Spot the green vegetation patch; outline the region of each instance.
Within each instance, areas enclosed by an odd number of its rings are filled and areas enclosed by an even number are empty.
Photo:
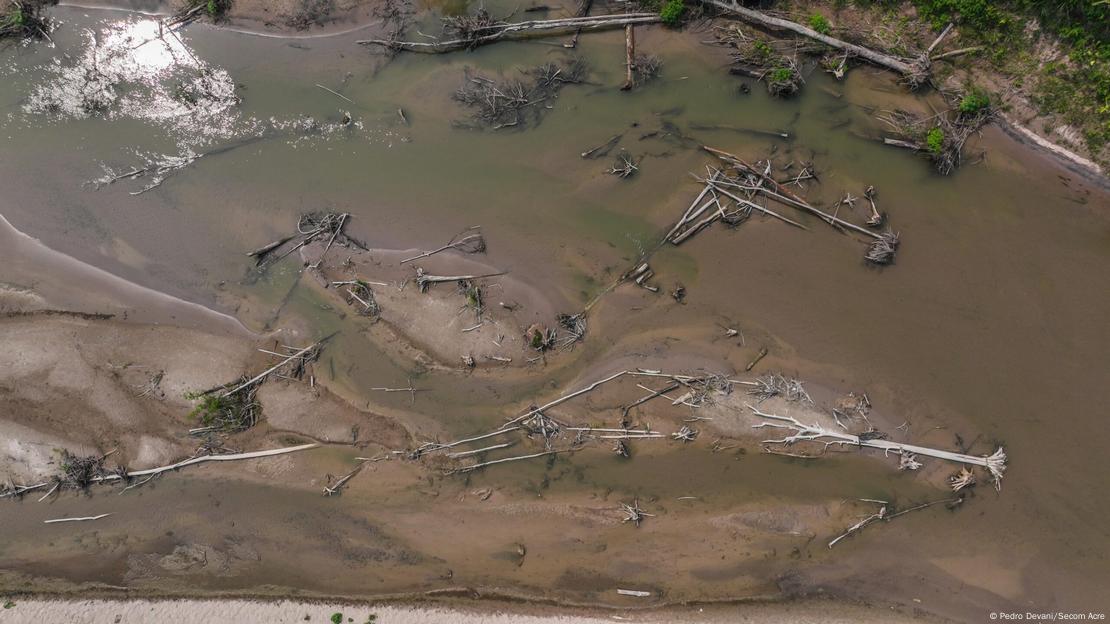
[[[990,101],[989,96],[983,91],[978,89],[974,89],[963,97],[960,102],[958,108],[961,113],[968,114],[975,114],[990,108]]]
[[[828,19],[823,15],[819,13],[812,13],[808,19],[808,26],[820,34],[828,35],[831,31],[831,25]]]
[[[670,26],[676,26],[680,24],[685,13],[686,8],[683,0],[667,0],[660,10],[660,16],[663,22]]]
[[[934,154],[939,154],[943,148],[945,136],[943,130],[938,127],[933,127],[926,135],[926,146],[929,151]]]
[[[1100,0],[912,0],[920,15],[939,31],[951,21],[959,25],[962,37],[985,47],[984,56],[1003,72],[1024,83],[1027,77],[1033,79],[1033,99],[1043,112],[1056,114],[1066,123],[1080,130],[1089,148],[1096,154],[1110,142],[1110,1]],[[1058,62],[1042,63],[1037,61],[1034,47],[1043,32],[1052,35],[1062,43],[1064,58]],[[1040,29],[1029,28],[1032,19],[1039,21]],[[968,106],[978,103],[973,99]]]

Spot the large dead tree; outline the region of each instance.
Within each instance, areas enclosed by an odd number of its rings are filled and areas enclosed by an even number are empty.
[[[901,74],[913,88],[927,81],[929,64],[928,56],[924,55],[918,59],[909,61],[885,54],[820,33],[804,25],[747,8],[732,0],[700,0],[705,4],[715,7],[727,13],[733,14],[750,23],[754,23],[770,29],[791,31],[819,42],[832,48],[844,51],[854,56]]]
[[[753,414],[766,420],[753,426],[753,428],[771,428],[788,430],[791,434],[778,439],[764,440],[763,444],[774,445],[792,445],[796,443],[809,441],[823,443],[825,448],[834,445],[876,448],[888,453],[894,453],[900,457],[908,457],[912,462],[915,455],[927,456],[963,464],[984,467],[993,477],[996,488],[1000,488],[1001,479],[1006,469],[1006,454],[1001,446],[992,455],[982,456],[973,455],[896,442],[827,428],[816,422],[811,424],[804,423],[793,417],[764,412],[753,406],[747,405]]]
[[[661,19],[657,13],[634,13],[628,14],[564,18],[548,20],[536,20],[510,23],[498,22],[468,31],[465,37],[448,40],[427,42],[400,41],[384,39],[359,40],[358,44],[384,47],[388,49],[430,53],[442,53],[473,48],[505,39],[516,39],[581,31],[623,28],[628,25],[661,23]]]

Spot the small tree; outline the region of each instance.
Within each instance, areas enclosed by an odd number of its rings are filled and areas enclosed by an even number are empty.
[[[663,22],[670,26],[676,26],[680,23],[685,11],[685,5],[683,0],[667,0],[663,5],[660,11],[660,16]]]
[[[939,154],[943,147],[945,136],[943,130],[939,127],[934,127],[926,134],[926,145],[928,150],[934,154]]]
[[[809,26],[814,30],[821,34],[828,35],[831,31],[831,25],[828,19],[823,15],[819,13],[812,13],[808,20]]]
[[[964,96],[960,102],[959,107],[959,111],[964,114],[975,114],[985,110],[990,107],[990,100],[987,94],[979,89],[974,89]]]

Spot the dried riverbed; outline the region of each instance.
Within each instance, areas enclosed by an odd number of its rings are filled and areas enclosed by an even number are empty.
[[[510,42],[459,55],[382,57],[353,44],[363,31],[315,39],[258,38],[197,23],[162,41],[151,18],[124,12],[59,6],[55,43],[2,48],[0,179],[6,180],[0,250],[0,474],[24,483],[57,469],[57,448],[104,453],[135,469],[167,464],[195,452],[186,394],[272,365],[267,351],[336,333],[305,381],[271,380],[259,392],[265,421],[226,443],[247,451],[316,441],[321,447],[294,455],[185,469],[118,496],[119,487],[0,502],[0,592],[316,597],[481,596],[622,607],[819,594],[979,622],[992,610],[1105,610],[1097,590],[1107,583],[1105,427],[1110,241],[1107,192],[990,128],[969,147],[986,158],[942,180],[917,158],[874,142],[879,109],[928,106],[870,68],[856,69],[841,84],[814,72],[799,98],[778,101],[726,74],[724,54],[693,33],[643,28],[637,44],[666,63],[657,81],[622,94],[624,39],[619,33],[583,35],[576,51],[592,68],[587,84],[565,86],[533,129],[495,131],[458,128],[468,113],[450,98],[468,67],[492,76],[570,57],[561,46]],[[487,432],[526,410],[623,369],[721,373],[743,379],[776,370],[803,378],[816,403],[812,408],[774,399],[761,408],[812,418],[849,392],[869,394],[872,424],[895,440],[982,455],[1004,444],[1012,464],[999,493],[983,481],[955,511],[937,506],[871,527],[829,550],[827,543],[887,499],[900,507],[950,497],[944,480],[956,467],[931,459],[920,473],[898,472],[896,458],[869,451],[803,459],[762,454],[752,434],[743,386],[700,409],[657,399],[634,410],[633,419],[668,436],[632,442],[632,458],[618,458],[607,444],[461,475],[442,453],[411,461],[390,452]],[[862,244],[798,213],[808,232],[757,215],[733,231],[718,225],[651,257],[659,294],[626,283],[596,300],[584,342],[540,356],[528,347],[527,327],[582,310],[655,244],[701,188],[688,176],[712,162],[700,142],[755,160],[813,161],[822,180],[797,191],[825,208],[874,184],[880,207],[905,240],[893,267],[866,267]],[[370,249],[332,246],[320,273],[302,269],[323,254],[325,238],[259,272],[244,253],[294,231],[299,213],[325,210],[351,214],[344,231]],[[453,283],[417,290],[413,263],[398,263],[477,225],[489,248],[483,255],[448,251],[415,263],[435,275],[507,273],[481,282],[490,321],[479,324]],[[550,411],[564,421],[614,427],[622,406],[644,395],[636,380],[622,379]],[[605,173],[611,159],[579,156],[619,132],[622,147],[644,160],[627,181]],[[358,278],[373,283],[384,311],[376,323],[329,282]],[[321,491],[358,465],[357,457],[392,458],[367,464],[338,497]],[[542,443],[518,438],[487,458],[542,451]],[[638,529],[624,522],[620,504],[635,502],[651,514]],[[43,525],[43,519],[113,514],[93,522]],[[686,424],[700,431],[689,444],[668,437]],[[682,304],[667,295],[680,283],[687,293]],[[618,588],[650,592],[646,598],[617,595]],[[860,204],[840,214],[862,223]]]

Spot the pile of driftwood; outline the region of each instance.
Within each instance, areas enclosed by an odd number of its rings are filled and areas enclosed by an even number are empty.
[[[772,176],[773,167],[770,161],[753,165],[729,153],[713,148],[702,146],[705,150],[714,155],[724,164],[720,167],[707,167],[707,175],[697,180],[705,185],[682,216],[664,237],[664,241],[678,245],[718,220],[734,226],[744,221],[755,211],[777,219],[797,228],[806,229],[805,225],[759,203],[758,199],[771,200],[782,205],[816,216],[842,233],[852,232],[871,240],[864,258],[874,264],[883,265],[892,263],[899,243],[899,235],[891,230],[876,232],[843,219],[837,214],[824,211],[810,204]],[[799,182],[803,176],[814,177],[811,168],[803,167],[802,172],[794,177],[793,182]],[[874,228],[883,221],[872,218],[867,223]]]
[[[926,49],[909,58],[900,57],[837,38],[826,32],[819,32],[803,24],[743,6],[732,0],[700,0],[704,4],[766,30],[791,33],[804,37],[805,41],[782,42],[774,45],[743,34],[736,28],[719,32],[715,42],[738,47],[737,61],[741,64],[739,70],[743,74],[746,65],[761,69],[748,74],[766,80],[765,70],[776,74],[781,87],[774,87],[768,81],[768,87],[773,93],[780,88],[784,94],[799,83],[787,79],[791,70],[798,68],[796,63],[790,68],[781,61],[785,58],[796,59],[799,52],[821,55],[821,65],[838,79],[843,77],[850,61],[859,60],[896,72],[912,90],[930,82],[932,63],[944,59],[949,59],[980,50],[978,46],[938,53],[942,43],[954,27],[950,23]],[[782,53],[784,44],[793,48],[794,54]]]
[[[795,378],[785,376],[780,373],[769,373],[755,379],[752,386],[748,389],[748,394],[754,396],[760,403],[775,397],[781,397],[788,401],[804,403],[814,406],[814,402],[805,389],[801,381]]]
[[[639,169],[639,165],[642,158],[635,158],[628,152],[622,149],[617,155],[616,159],[609,169],[606,170],[606,173],[622,178],[627,178],[631,177],[637,173]]]
[[[790,96],[799,91],[804,81],[798,59],[798,54],[811,51],[795,42],[785,42],[768,40],[745,33],[740,27],[733,24],[726,27],[714,27],[714,43],[731,48],[731,54],[734,64],[729,73],[746,76],[764,82],[770,94],[778,96]]]
[[[563,331],[563,335],[559,339],[561,347],[565,349],[584,339],[587,329],[586,311],[574,314],[567,314],[561,313],[556,315],[556,320],[558,324]]]
[[[587,16],[516,22],[495,18],[483,9],[479,9],[476,13],[464,16],[444,18],[443,38],[428,42],[400,41],[395,38],[360,40],[358,44],[381,47],[393,51],[406,51],[440,53],[462,50],[471,50],[477,47],[499,41],[586,31],[622,28],[628,25],[660,23],[660,15],[652,13],[640,13],[600,16]]]
[[[198,392],[188,394],[187,398],[198,401],[191,415],[202,425],[190,430],[190,435],[205,435],[216,432],[227,434],[246,430],[255,425],[261,416],[261,407],[255,397],[260,385],[272,376],[293,380],[302,380],[308,372],[309,366],[319,358],[324,344],[331,336],[302,348],[280,345],[285,353],[259,349],[263,353],[280,359],[278,363],[253,376],[244,376],[237,380]],[[315,385],[315,378],[310,376],[310,384]]]
[[[495,80],[468,70],[464,74],[464,83],[454,94],[453,99],[472,110],[472,120],[470,126],[497,129],[512,127],[524,128],[539,122],[544,112],[551,107],[551,101],[557,98],[560,90],[568,84],[579,84],[584,81],[588,72],[586,64],[579,59],[571,59],[566,64],[548,63],[524,71],[522,78]]]
[[[605,441],[614,444],[612,451],[624,457],[630,456],[629,443],[634,440],[661,439],[690,442],[698,437],[698,430],[687,424],[668,434],[644,424],[634,426],[630,419],[630,410],[661,397],[673,405],[697,409],[726,398],[736,385],[747,386],[749,394],[762,401],[775,396],[812,406],[814,402],[800,381],[776,373],[751,380],[739,380],[723,374],[677,374],[645,369],[619,371],[540,406],[532,406],[523,413],[491,431],[445,443],[429,441],[411,450],[393,452],[414,459],[443,452],[449,460],[469,460],[448,469],[448,473],[465,473],[495,465],[576,452],[585,448],[589,443]],[[784,437],[762,441],[765,450],[771,454],[810,458],[817,456],[787,452],[779,449],[807,442],[821,443],[822,453],[829,448],[877,449],[897,457],[899,470],[918,470],[922,465],[918,458],[930,457],[958,463],[963,469],[949,480],[956,491],[974,483],[974,476],[968,467],[983,467],[999,488],[1006,466],[1007,457],[1001,446],[993,454],[982,456],[890,441],[866,420],[867,398],[855,401],[858,416],[866,422],[866,430],[855,433],[836,416],[837,430],[817,423],[808,424],[792,416],[781,416],[750,405],[745,406],[759,421],[752,427],[781,429],[788,433]],[[572,423],[551,413],[553,408],[618,380],[627,378],[660,380],[665,385],[655,388],[636,383],[647,394],[619,408],[619,420],[611,426]],[[486,454],[515,446],[520,436],[540,442],[543,450],[487,460]],[[703,417],[695,416],[685,422],[695,422]],[[454,450],[460,447],[474,447],[467,450]]]
[[[381,309],[369,282],[360,279],[335,281],[328,283],[330,287],[342,288],[346,296],[346,303],[350,306],[354,307],[359,315],[366,316],[376,319],[381,316]]]
[[[690,390],[675,400],[675,404],[700,405],[710,400],[712,393],[721,387],[718,376],[669,376],[656,371],[638,370],[633,371],[621,371],[538,407],[533,406],[519,416],[486,433],[446,443],[428,442],[404,454],[413,459],[427,455],[514,434],[541,441],[543,446],[543,451],[473,463],[451,468],[450,473],[464,473],[493,465],[578,451],[590,442],[605,441],[617,444],[612,450],[623,456],[628,456],[627,441],[645,439],[665,439],[669,435],[646,426],[634,427],[627,421],[628,409],[664,395],[670,390],[649,390],[649,394],[622,410],[621,423],[612,427],[597,427],[586,424],[573,424],[550,415],[548,411],[561,404],[590,392],[605,384],[626,376],[653,377],[667,377]],[[454,460],[470,458],[512,446],[516,444],[511,440],[466,451],[450,453],[449,458]],[[697,432],[687,426],[669,436],[678,439],[693,439]]]
[[[364,249],[364,245],[344,234],[343,229],[350,215],[347,213],[321,212],[303,213],[299,218],[295,233],[286,236],[248,253],[247,256],[255,258],[257,266],[262,269],[288,256],[303,247],[316,240],[328,240],[325,248],[316,262],[311,264],[310,268],[318,267],[334,243],[338,242],[342,245],[351,245]],[[295,243],[281,254],[277,253],[289,243]]]
[[[719,374],[678,375],[643,369],[621,371],[538,407],[533,405],[524,413],[492,431],[479,435],[446,443],[428,442],[411,451],[399,452],[413,459],[427,455],[510,435],[522,436],[542,443],[543,451],[466,464],[449,469],[448,473],[466,473],[493,465],[580,451],[592,442],[614,443],[611,451],[623,457],[630,457],[629,443],[633,440],[662,439],[690,442],[697,438],[699,431],[687,424],[668,434],[645,425],[633,426],[628,417],[632,409],[659,397],[670,400],[672,404],[696,408],[711,404],[720,395],[727,395],[736,381]],[[610,427],[571,423],[551,415],[548,410],[623,377],[658,378],[669,382],[663,388],[650,388],[637,383],[647,394],[621,408],[619,422]],[[511,440],[470,450],[450,453],[447,458],[455,460],[472,458],[513,446],[517,443]],[[670,395],[676,390],[682,391],[676,396]]]
[[[927,156],[932,162],[936,170],[943,175],[948,175],[960,166],[964,146],[967,140],[991,120],[993,113],[988,106],[966,112],[958,106],[927,117],[901,110],[880,114],[879,119],[892,129],[897,137],[884,137],[883,142],[888,145],[910,149]]]

